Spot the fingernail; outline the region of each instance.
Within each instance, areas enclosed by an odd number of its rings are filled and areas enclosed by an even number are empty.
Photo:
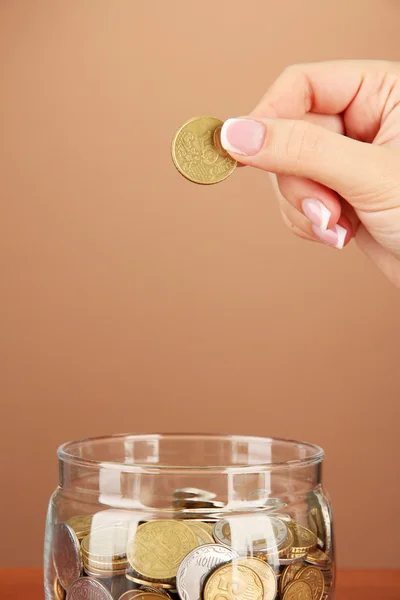
[[[339,225],[335,225],[330,229],[324,230],[312,224],[312,228],[316,236],[323,242],[330,246],[334,247],[341,250],[344,246],[347,230]]]
[[[226,120],[221,129],[221,142],[223,147],[229,152],[251,156],[257,154],[263,146],[266,133],[266,129],[263,123],[249,119],[234,118]]]
[[[306,217],[315,225],[322,230],[327,230],[329,220],[331,216],[331,212],[318,200],[310,199],[304,199],[302,203],[302,209]]]

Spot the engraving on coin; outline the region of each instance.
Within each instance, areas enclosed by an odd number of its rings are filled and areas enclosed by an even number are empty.
[[[87,577],[81,577],[72,584],[67,593],[67,600],[113,600],[111,595],[104,585],[94,579]]]
[[[283,600],[312,600],[313,598],[311,589],[307,582],[301,581],[294,581],[289,583],[286,588],[283,596]]]
[[[193,118],[184,124],[176,133],[172,145],[172,156],[174,164],[181,174],[191,181],[201,184],[212,184],[220,182],[231,174],[237,165],[236,161],[219,145],[216,133],[222,126],[224,122],[219,119],[205,116]]]
[[[229,548],[213,543],[215,544],[202,545],[195,549],[186,556],[181,563],[178,569],[177,576],[177,589],[182,600],[199,600],[201,596],[201,583],[203,576],[209,573],[218,566],[238,557],[238,554]]]
[[[80,576],[82,569],[82,565],[80,555],[80,548],[78,539],[73,529],[63,521],[55,525],[53,533],[52,554],[54,567],[62,587],[67,590],[76,579]]]
[[[250,568],[240,565],[233,566],[229,564],[217,568],[209,577],[205,584],[203,596],[204,600],[262,600],[263,596],[263,587],[260,577]]]
[[[214,538],[220,543],[231,546],[240,553],[269,552],[278,549],[285,543],[288,538],[288,529],[285,523],[277,518],[264,515],[260,516],[234,517],[218,521],[214,524],[213,531]]]
[[[295,576],[295,580],[305,581],[309,584],[312,591],[313,600],[321,600],[323,595],[325,586],[324,577],[322,573],[317,567],[311,566],[307,566],[297,572]]]
[[[293,545],[291,551],[292,554],[300,553],[304,553],[309,551],[314,548],[317,544],[317,537],[313,532],[301,525],[292,521],[288,525],[293,535]]]
[[[274,571],[270,565],[262,560],[254,557],[247,558],[240,558],[232,561],[232,565],[242,565],[251,568],[260,577],[263,588],[263,600],[274,600],[277,593],[277,580]]]
[[[134,570],[143,576],[156,580],[167,580],[175,577],[180,563],[187,554],[199,545],[197,537],[191,529],[181,522],[172,520],[159,520],[145,523],[138,528],[135,536],[128,547],[128,560]]]
[[[286,567],[281,576],[279,584],[279,589],[282,595],[285,590],[286,586],[294,580],[296,574],[302,569],[304,565],[302,561],[293,563]]]

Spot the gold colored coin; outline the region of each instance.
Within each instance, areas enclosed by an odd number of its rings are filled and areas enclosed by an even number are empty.
[[[235,559],[229,564],[236,565],[240,565],[248,567],[254,571],[261,579],[263,590],[263,600],[274,600],[277,592],[277,579],[273,569],[269,564],[260,559],[253,557],[244,558]]]
[[[57,576],[56,575],[54,582],[53,589],[56,600],[65,600],[66,592],[62,586]]]
[[[213,529],[212,524],[201,521],[192,520],[188,521],[191,523],[195,523],[197,526],[201,528],[212,537],[213,542],[214,542],[213,533]],[[185,524],[187,524],[187,521],[185,521]]]
[[[313,596],[311,588],[309,584],[303,581],[294,581],[288,584],[283,595],[283,600],[312,600]]]
[[[317,538],[315,534],[311,531],[305,527],[297,523],[292,521],[287,523],[288,526],[293,535],[293,544],[291,550],[290,549],[291,554],[301,554],[306,553],[316,547],[317,543]]]
[[[184,557],[191,551],[199,545],[197,537],[193,531],[183,523],[175,520],[155,520],[141,525],[137,530],[128,550],[128,559],[133,569],[144,577],[159,581],[172,579],[176,577],[177,570]]]
[[[209,533],[202,527],[196,522],[185,520],[184,524],[188,527],[194,532],[198,539],[199,545],[215,543],[213,536]]]
[[[320,569],[316,567],[312,566],[307,566],[297,572],[294,579],[307,582],[312,590],[313,600],[321,600],[324,592],[325,584],[324,577]]]
[[[304,566],[303,562],[296,562],[298,563],[293,563],[285,568],[280,579],[279,586],[279,590],[281,595],[284,593],[286,586],[294,580],[296,575]]]
[[[66,522],[75,532],[77,536],[80,541],[90,533],[92,523],[93,515],[79,515],[73,517]]]
[[[305,558],[306,562],[314,566],[318,566],[321,569],[329,569],[331,565],[331,560],[328,555],[318,548],[316,548],[309,552]]]
[[[209,577],[206,582],[203,593],[204,600],[246,600],[251,598],[251,600],[262,600],[264,592],[262,582],[258,574],[252,569],[246,566],[228,564],[217,568]]]
[[[143,586],[140,591],[144,591],[156,593],[157,594],[161,597],[162,597],[170,599],[171,597],[166,590],[161,588],[157,588],[153,586]]]
[[[138,584],[142,586],[151,586],[155,588],[159,588],[160,594],[164,589],[172,593],[176,593],[176,588],[175,581],[171,579],[171,582],[162,582],[151,580],[152,581],[145,580],[139,577],[139,575],[133,572],[125,572],[125,578],[134,583]]]
[[[165,598],[162,594],[149,591],[133,590],[126,592],[120,596],[119,600],[159,600]]]
[[[172,144],[172,158],[176,167],[181,174],[192,182],[200,184],[215,184],[226,178],[236,169],[237,163],[222,147],[220,141],[220,131],[224,121],[213,117],[202,116],[190,119],[176,132]]]

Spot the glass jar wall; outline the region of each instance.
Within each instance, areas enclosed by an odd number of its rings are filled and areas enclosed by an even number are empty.
[[[277,439],[233,436],[179,435],[120,435],[67,443],[59,449],[59,484],[50,501],[45,534],[45,600],[162,600],[168,598],[186,600],[334,600],[335,578],[334,550],[330,504],[321,484],[322,449],[307,443]]]

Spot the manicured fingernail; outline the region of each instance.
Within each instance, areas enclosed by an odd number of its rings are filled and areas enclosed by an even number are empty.
[[[310,199],[304,199],[302,203],[302,209],[306,217],[315,225],[322,230],[327,230],[329,220],[331,216],[331,212],[318,200]]]
[[[312,228],[316,236],[323,242],[329,245],[338,249],[343,249],[347,231],[347,230],[340,225],[336,225],[331,228],[332,229],[324,230],[312,224]]]
[[[263,146],[266,133],[266,129],[263,123],[249,119],[234,118],[226,120],[221,129],[221,141],[222,145],[228,152],[251,156],[257,154]]]

